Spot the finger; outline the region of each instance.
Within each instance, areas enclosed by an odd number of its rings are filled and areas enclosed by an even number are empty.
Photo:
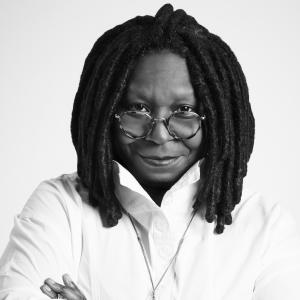
[[[40,288],[42,292],[48,296],[52,299],[56,299],[57,297],[57,293],[53,291],[52,290],[47,284],[43,284]]]
[[[79,288],[74,281],[73,282],[71,278],[68,274],[64,274],[62,277],[64,282],[66,286],[70,287],[72,290],[72,294],[73,295],[69,294],[69,290],[67,291],[66,292],[67,299],[72,300],[86,300],[85,296],[83,294]]]
[[[79,292],[75,291],[77,290],[71,289],[67,287],[61,294],[61,295],[64,299],[73,300],[81,300],[83,299],[82,296],[77,294]]]
[[[65,285],[71,287],[71,288],[75,288],[75,287],[70,276],[68,274],[64,274],[62,277],[63,281]]]
[[[55,292],[57,293],[61,293],[64,289],[65,287],[62,285],[56,282],[50,278],[48,278],[43,282],[46,284]]]
[[[64,274],[62,277],[63,281],[65,285],[75,289],[79,292],[81,293],[80,289],[78,287],[68,274]]]
[[[49,278],[45,280],[45,284],[49,285],[52,290],[53,290],[65,299],[72,300],[79,300],[83,299],[81,294],[79,295],[75,288],[70,288],[72,287],[62,285],[56,282],[50,278]]]

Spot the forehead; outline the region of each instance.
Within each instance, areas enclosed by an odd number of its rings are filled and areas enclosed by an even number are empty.
[[[166,51],[148,54],[142,57],[138,60],[134,71],[128,86],[128,96],[141,95],[150,98],[186,96],[193,96],[193,88],[190,81],[190,77],[185,59],[176,54]]]

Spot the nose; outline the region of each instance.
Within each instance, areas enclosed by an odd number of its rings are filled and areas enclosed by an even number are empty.
[[[156,120],[155,118],[155,123],[153,126],[151,131],[147,137],[145,137],[145,140],[150,141],[151,141],[156,144],[163,144],[174,139],[169,133],[165,123],[163,120],[164,119],[157,118]]]

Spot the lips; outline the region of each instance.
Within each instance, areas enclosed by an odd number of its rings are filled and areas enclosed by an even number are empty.
[[[168,160],[173,159],[179,157],[177,156],[145,156],[141,155],[142,158],[150,159],[155,160]]]
[[[140,155],[144,162],[149,165],[158,167],[169,166],[174,164],[179,158],[179,156],[144,156]]]

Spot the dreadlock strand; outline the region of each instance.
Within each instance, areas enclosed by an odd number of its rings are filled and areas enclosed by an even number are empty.
[[[244,176],[246,171],[245,169],[247,165],[246,162],[246,146],[247,144],[245,140],[245,132],[247,132],[247,128],[245,126],[245,119],[246,119],[244,107],[242,104],[243,100],[242,102],[240,87],[235,84],[232,84],[233,89],[232,90],[233,112],[235,121],[234,127],[236,130],[236,135],[237,135],[235,148],[237,153],[236,152],[235,167],[235,171],[233,175],[235,183],[234,186],[234,203],[239,203],[241,196],[242,185]],[[231,67],[227,62],[226,67],[228,71],[231,82],[234,83],[238,80]]]
[[[236,60],[233,54],[226,44],[222,42],[217,36],[213,36],[216,38],[217,43],[223,50],[224,54],[222,60],[223,64],[228,76],[230,82],[231,92],[231,97],[233,110],[233,120],[235,120],[235,124],[234,127],[237,133],[236,144],[236,149],[237,153],[235,161],[235,165],[234,186],[234,202],[237,203],[240,201],[242,185],[243,174],[245,174],[245,166],[246,166],[244,158],[245,154],[245,149],[247,146],[247,141],[245,141],[244,133],[247,132],[247,128],[245,125],[245,110],[243,104],[247,99],[242,98],[242,90],[247,90],[246,82],[244,82],[244,86],[241,86],[240,81],[236,74],[237,73],[233,68],[234,66],[237,71],[241,67],[235,63]]]
[[[85,90],[85,94],[82,101],[81,108],[81,114],[79,117],[79,126],[81,129],[78,135],[77,144],[79,143],[77,148],[78,156],[84,157],[88,155],[87,152],[88,143],[86,143],[86,136],[88,136],[89,130],[88,130],[94,103],[98,97],[95,96],[96,91],[96,83],[99,79],[99,77],[101,81],[101,76],[97,74],[102,74],[102,65],[101,65],[103,61],[109,61],[114,58],[114,53],[108,51],[107,53],[103,53],[101,57],[103,59],[99,59],[95,65],[93,70],[91,70],[90,81]],[[86,178],[82,180],[89,182],[90,180],[91,173],[88,171],[89,176],[83,174],[82,169],[87,170],[91,167],[91,163],[88,163],[88,160],[83,159],[78,167],[80,176]],[[111,59],[108,59],[110,55]]]
[[[222,173],[221,171],[223,167],[222,166],[222,160],[221,158],[219,165],[220,163],[220,166],[214,169],[214,170],[215,178],[211,177],[211,175],[208,176],[212,179],[213,184],[211,185],[212,191],[210,194],[210,199],[207,199],[207,207],[206,220],[210,222],[214,219],[215,209],[217,205],[220,201],[221,191],[222,183]],[[217,161],[217,158],[215,154],[214,158],[216,158],[213,160]],[[223,111],[225,115],[226,114],[226,110],[224,109]],[[207,187],[206,193],[208,193],[209,188]],[[226,131],[225,135],[228,135],[228,132]],[[216,86],[217,90],[220,87]],[[220,92],[220,95],[222,95],[222,92]],[[206,69],[209,70],[209,68]]]
[[[194,53],[198,53],[197,58],[196,64],[201,66],[203,74],[208,75],[204,79],[207,84],[211,96],[210,97],[215,99],[216,103],[215,104],[218,122],[220,127],[223,132],[220,134],[220,138],[228,135],[228,129],[226,125],[227,119],[227,108],[226,104],[224,100],[223,90],[215,69],[211,59],[209,56],[208,52],[201,48],[200,48],[196,41],[193,40],[195,36],[188,34],[185,36],[186,42],[191,44],[189,48]],[[227,148],[226,139],[225,144],[221,142],[224,139],[220,139],[220,146],[224,148],[224,149],[219,151],[219,154],[226,155],[225,149]]]
[[[99,53],[103,53],[109,46],[111,40],[112,40],[124,30],[124,24],[117,26],[106,32],[95,42],[90,52],[85,60],[84,67],[80,79],[79,87],[77,92],[75,98],[73,106],[71,126],[72,139],[76,149],[78,137],[74,133],[80,133],[80,129],[76,126],[79,125],[77,121],[79,116],[83,94],[87,84],[91,77],[91,71],[94,67],[95,62],[99,57]],[[130,26],[130,25],[134,26],[135,20],[129,20],[126,26]]]
[[[98,177],[104,191],[103,197],[110,204],[106,211],[106,218],[107,224],[116,224],[122,215],[120,205],[114,193],[114,184],[112,179],[112,148],[110,135],[111,131],[111,125],[114,111],[121,99],[126,88],[126,83],[127,83],[131,73],[134,69],[135,63],[136,63],[135,58],[136,53],[131,53],[134,51],[129,51],[123,59],[119,61],[119,66],[117,67],[120,75],[115,78],[111,81],[111,85],[107,89],[112,92],[109,98],[113,99],[111,106],[112,109],[107,108],[104,112],[104,117],[98,128],[102,128],[102,130],[98,132],[97,140],[103,141],[102,143],[98,143],[97,148],[96,165],[98,165],[96,177]],[[99,170],[103,170],[103,175],[99,174]],[[140,51],[137,47],[134,52]],[[98,180],[94,181],[98,183]]]
[[[224,187],[224,196],[222,195],[225,199],[224,204],[220,210],[224,215],[228,216],[227,219],[227,223],[228,221],[229,223],[231,218],[227,215],[231,213],[232,207],[232,194],[231,183],[229,179],[230,174],[231,175],[233,167],[233,163],[229,164],[229,168],[226,173],[227,176],[224,179],[224,183],[222,184]],[[231,120],[230,113],[229,109],[227,109],[223,107],[224,114],[226,119],[225,118],[224,124],[228,124],[229,123],[228,129],[223,131],[227,133],[225,133],[224,135],[227,140],[227,145],[223,148],[229,148],[229,144],[230,144],[232,145],[233,144],[229,142],[230,138],[229,133],[229,128],[232,129],[232,126],[230,126],[230,122],[227,120]],[[205,64],[209,67],[210,63],[209,61]],[[232,147],[230,147],[231,152],[231,156],[233,154]],[[219,201],[218,197],[217,196],[214,200],[215,201]],[[216,83],[215,77],[214,77],[212,81]],[[231,106],[226,103],[227,105],[225,106],[229,107]],[[216,183],[215,182],[214,188],[218,188],[216,187]],[[216,60],[219,61],[219,67],[220,65],[220,60]],[[218,87],[214,90],[219,90]],[[212,193],[213,196],[216,193]],[[224,151],[225,153],[226,155],[226,151]],[[224,157],[222,158],[226,158],[226,156]],[[205,57],[205,55],[202,56]],[[225,75],[224,72],[223,75]],[[218,182],[217,179],[216,182]]]
[[[211,97],[210,92],[206,83],[203,77],[203,72],[197,64],[193,56],[190,52],[186,59],[189,70],[191,74],[192,85],[193,85],[196,98],[202,100],[203,106],[207,108],[205,112],[206,117],[205,124],[207,132],[208,154],[209,156],[206,158],[209,160],[208,164],[207,177],[208,183],[207,181],[205,185],[203,191],[205,199],[208,195],[208,192],[212,184],[213,176],[215,170],[217,154],[217,143],[214,141],[218,140],[217,131],[217,119],[215,113],[215,109],[214,104],[210,101]],[[194,82],[193,78],[197,79]]]
[[[170,4],[165,4],[158,10],[154,18],[155,18],[155,24],[156,22],[159,26],[163,26],[169,20],[172,15],[174,11],[173,6]]]
[[[232,188],[233,184],[232,179],[231,180],[234,167],[235,150],[233,142],[235,138],[235,133],[233,125],[232,115],[231,104],[229,100],[227,100],[227,104],[228,110],[227,109],[228,117],[227,121],[228,127],[228,135],[224,138],[228,139],[228,144],[230,156],[226,158],[224,170],[225,176],[223,176],[222,191],[223,191],[222,198],[224,199],[223,204],[221,209],[221,213],[225,216],[225,221],[226,225],[231,224],[232,220],[231,213],[234,207],[232,201],[233,194],[232,193]],[[219,75],[221,79],[223,86],[225,96],[226,100],[231,98],[230,90],[230,86],[227,75],[225,71],[224,66],[219,55],[220,55],[217,47],[214,47],[215,51],[211,51],[212,58],[215,63],[217,67],[216,69],[220,71]]]

